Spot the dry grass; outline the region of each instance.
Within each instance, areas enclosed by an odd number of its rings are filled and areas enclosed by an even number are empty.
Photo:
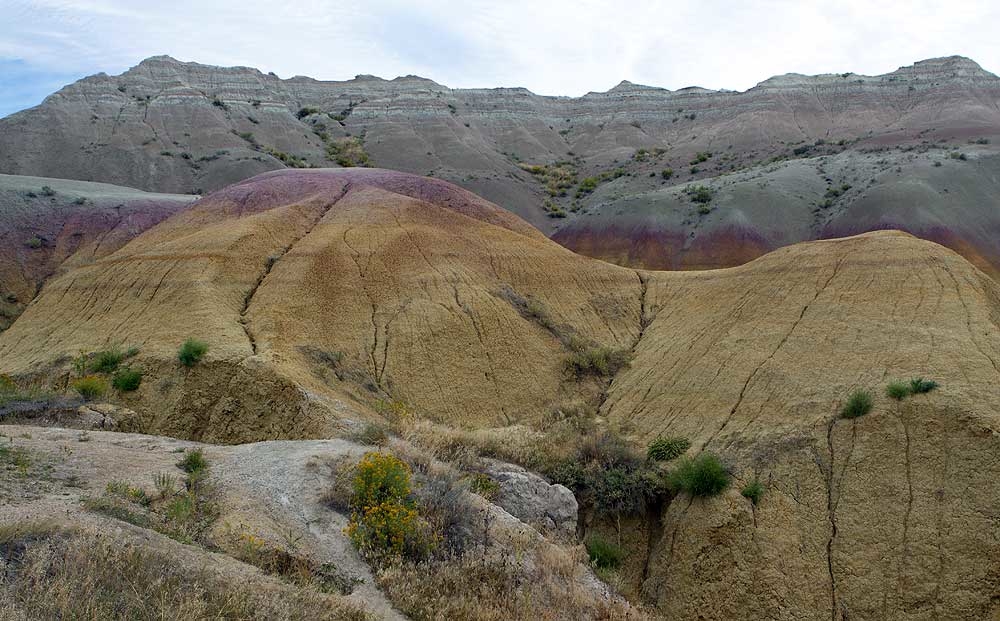
[[[50,524],[20,524],[0,529],[0,602],[0,619],[120,619],[124,620],[201,619],[335,620],[368,618],[363,611],[343,598],[299,590],[242,576],[227,581],[220,574],[201,568],[188,567],[165,552],[98,535],[60,529]]]
[[[467,553],[463,556],[420,563],[402,563],[378,572],[377,581],[400,610],[415,620],[471,619],[487,621],[570,619],[641,619],[645,616],[621,600],[605,596],[584,582],[587,578],[580,562],[565,550],[529,537],[515,537],[495,543],[484,551]]]

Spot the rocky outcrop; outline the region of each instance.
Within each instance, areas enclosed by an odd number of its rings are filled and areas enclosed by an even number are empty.
[[[549,533],[566,540],[573,540],[576,536],[578,513],[578,504],[571,490],[562,485],[550,483],[543,478],[516,465],[489,460],[486,466],[486,473],[499,484],[499,490],[493,502],[515,517],[544,532]]]

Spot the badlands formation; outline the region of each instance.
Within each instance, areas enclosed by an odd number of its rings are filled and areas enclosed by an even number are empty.
[[[539,96],[519,88],[452,89],[415,75],[388,80],[365,75],[344,82],[326,82],[300,76],[284,79],[246,67],[224,68],[182,62],[163,56],[150,58],[119,76],[95,75],[65,87],[34,108],[0,119],[0,173],[101,181],[156,192],[204,194],[271,169],[369,165],[447,179],[511,211],[574,251],[627,266],[650,269],[698,269],[734,266],[791,243],[886,229],[903,230],[954,249],[989,274],[1000,269],[997,172],[1000,168],[1000,79],[965,57],[931,58],[877,77],[848,73],[814,76],[791,74],[773,77],[742,93],[690,87],[674,91],[623,82],[606,92],[593,92],[577,98]],[[692,204],[689,192],[703,188],[708,202]]]
[[[0,371],[19,387],[33,386],[46,396],[3,402],[7,447],[0,518],[5,526],[59,514],[74,528],[114,535],[188,567],[209,567],[232,583],[247,578],[282,597],[304,597],[329,611],[394,618],[935,619],[990,619],[1000,614],[1000,552],[996,515],[1000,418],[1000,285],[955,250],[894,230],[785,246],[739,266],[703,271],[659,271],[618,266],[572,253],[509,211],[445,181],[387,170],[354,168],[268,171],[186,204],[175,197],[137,193],[120,199],[131,218],[130,241],[115,242],[121,223],[81,230],[83,252],[62,252],[2,274],[4,291],[40,282],[39,292],[0,336]],[[343,534],[348,514],[323,495],[335,475],[330,459],[356,459],[372,446],[366,431],[377,424],[392,430],[389,448],[410,458],[415,478],[450,469],[503,482],[497,492],[466,500],[488,517],[482,559],[458,574],[477,577],[496,541],[518,542],[517,581],[504,584],[519,597],[486,613],[486,590],[472,598],[469,583],[446,583],[447,562],[406,583],[408,568],[369,569]],[[608,498],[582,495],[578,502],[530,470],[577,440],[613,433],[640,453],[657,438],[687,438],[686,457],[717,454],[733,481],[716,496],[695,495],[676,485],[612,516],[598,510]],[[218,505],[215,520],[186,547],[96,503],[103,490],[137,498],[119,479],[149,490],[185,451],[199,446],[207,456]],[[237,524],[337,575],[354,586],[329,595],[256,569],[227,536]],[[69,395],[80,353],[134,347],[127,364],[143,374],[138,390],[109,393],[110,404],[73,402]],[[599,535],[617,541],[623,553],[617,569],[596,579],[579,544]],[[933,378],[937,389],[896,400],[884,395],[890,381]],[[839,415],[851,394],[861,388],[874,396],[870,412],[854,419]],[[190,337],[209,344],[204,359],[190,367],[178,363],[178,347]],[[28,545],[8,532],[0,533],[0,555],[17,576],[10,549]],[[596,369],[579,356],[603,356],[618,362]],[[20,211],[4,211],[4,230],[15,230]],[[145,63],[142,72],[177,64],[162,59]],[[447,596],[435,600],[418,587],[424,582]],[[741,494],[754,481],[764,489],[755,499]],[[119,432],[62,429],[96,424]],[[51,208],[73,226],[72,208]]]

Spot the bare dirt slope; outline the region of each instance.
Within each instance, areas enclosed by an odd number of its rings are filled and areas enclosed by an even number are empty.
[[[184,437],[227,442],[336,434],[353,420],[376,417],[386,403],[404,404],[420,416],[466,428],[538,422],[562,404],[578,399],[597,404],[601,419],[641,445],[658,436],[688,436],[692,455],[708,449],[724,457],[737,477],[732,489],[709,501],[678,494],[653,519],[631,530],[634,590],[666,617],[818,619],[897,618],[992,618],[1000,585],[995,511],[1000,397],[1000,286],[948,248],[895,231],[789,246],[737,268],[699,272],[637,272],[571,254],[495,206],[443,183],[378,170],[273,172],[213,195],[140,236],[115,253],[50,281],[34,304],[0,338],[0,371],[62,383],[70,372],[60,357],[121,342],[141,346],[135,363],[147,373],[137,394],[120,398],[138,411],[142,428]],[[569,377],[563,367],[573,337],[632,353],[631,365],[604,387]],[[918,376],[936,379],[940,389],[896,403],[882,395],[887,381]],[[205,362],[186,371],[173,358],[185,337],[198,336],[212,345]],[[839,420],[838,409],[857,387],[874,393],[875,409],[860,419]],[[738,493],[756,475],[769,490],[757,508]]]
[[[155,375],[172,379],[142,384],[135,407],[148,413],[150,427],[180,436],[234,441],[330,433],[339,417],[329,413],[355,410],[376,397],[401,400],[434,417],[461,424],[502,424],[535,419],[566,397],[561,374],[565,345],[553,332],[560,329],[584,340],[615,347],[629,347],[640,331],[641,282],[637,273],[579,257],[557,246],[512,214],[444,182],[379,170],[326,170],[271,173],[212,195],[113,254],[49,282],[36,305],[13,326],[0,345],[5,372],[30,373],[69,356],[118,344],[141,347],[140,361]],[[206,364],[178,374],[174,361],[178,345],[191,336],[211,343]],[[527,301],[534,301],[550,329],[528,315]]]

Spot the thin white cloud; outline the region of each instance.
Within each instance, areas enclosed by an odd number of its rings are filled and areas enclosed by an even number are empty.
[[[815,2],[784,0],[674,2],[587,0],[429,1],[373,0],[361,3],[320,0],[281,2],[270,0],[181,0],[139,3],[128,0],[0,0],[0,60],[19,60],[43,73],[119,73],[149,55],[164,54],[210,64],[254,66],[287,77],[298,74],[325,79],[346,79],[363,72],[389,77],[416,73],[450,86],[524,86],[538,93],[572,95],[607,89],[624,79],[674,89],[690,85],[743,90],[774,74],[835,72],[882,73],[924,58],[954,54],[967,55],[991,70],[1000,69],[1000,42],[994,27],[1000,20],[1000,4],[993,0],[936,1],[910,0]]]

